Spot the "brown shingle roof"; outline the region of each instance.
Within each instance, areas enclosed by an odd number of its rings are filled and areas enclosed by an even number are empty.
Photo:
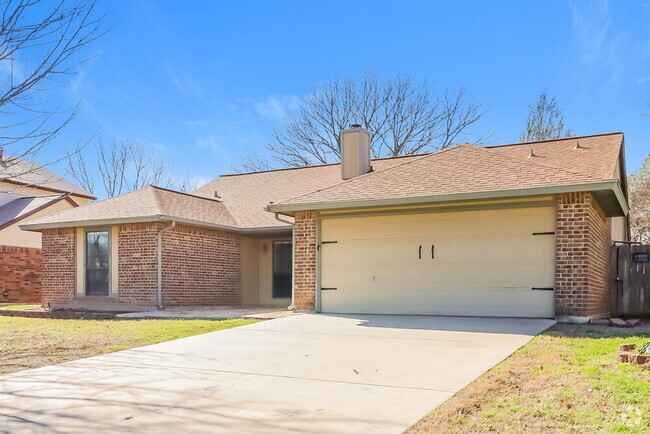
[[[149,186],[123,195],[57,213],[34,220],[24,225],[25,228],[33,228],[43,225],[58,224],[62,226],[87,225],[94,223],[99,225],[111,221],[147,221],[160,219],[165,217],[213,226],[218,226],[235,228],[237,224],[223,204],[216,200],[191,195],[153,186]]]
[[[70,193],[92,199],[97,199],[93,194],[79,187],[67,180],[51,171],[47,168],[35,163],[20,159],[7,157],[0,161],[0,181],[12,183],[39,188],[55,192]]]
[[[192,193],[196,195],[213,198],[216,191],[220,199],[238,223],[241,228],[280,227],[287,226],[276,220],[273,214],[264,210],[265,206],[272,202],[276,203],[342,182],[340,178],[340,164],[333,164],[233,175],[221,176]],[[373,171],[379,171],[407,161],[421,157],[421,155],[372,160]]]
[[[556,167],[579,172],[596,174],[602,179],[611,179],[615,177],[615,170],[623,140],[623,133],[606,134],[582,137],[574,137],[561,139],[487,147],[489,149],[512,157],[523,158],[528,157],[531,148],[537,157],[534,161]],[[575,150],[575,145],[579,144],[579,149]]]
[[[205,224],[237,229],[280,228],[288,226],[275,219],[273,214],[263,210],[268,204],[299,206],[307,209],[314,204],[402,198],[414,198],[461,193],[483,192],[592,183],[615,178],[615,170],[623,140],[621,132],[601,135],[491,147],[481,147],[465,144],[436,153],[372,160],[373,172],[348,180],[340,180],[340,164],[334,164],[224,176],[217,178],[189,195],[155,187],[150,187],[117,197],[45,217],[25,225],[52,224],[72,226],[75,222],[153,218],[164,216]],[[527,158],[532,148],[536,157]],[[574,149],[578,140],[581,149]]]
[[[619,132],[613,134],[485,148],[467,144],[460,145],[453,148],[412,159],[384,170],[371,173],[284,201],[280,204],[305,204],[308,210],[308,204],[432,196],[438,195],[578,184],[614,179],[615,168],[623,137]],[[577,139],[582,149],[574,149]],[[531,148],[537,157],[529,158]]]

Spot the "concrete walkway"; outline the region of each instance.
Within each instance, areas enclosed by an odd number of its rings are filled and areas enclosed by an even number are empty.
[[[554,322],[543,320],[364,315],[296,315],[241,327],[18,373],[0,377],[0,432],[62,432],[71,433],[104,432],[147,433],[156,432],[264,432],[400,432],[548,327]]]

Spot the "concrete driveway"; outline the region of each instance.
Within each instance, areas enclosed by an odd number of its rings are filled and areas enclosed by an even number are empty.
[[[368,315],[297,315],[241,327],[18,373],[0,377],[0,432],[127,432],[132,433],[173,432],[400,432],[551,325],[553,321],[543,320]]]

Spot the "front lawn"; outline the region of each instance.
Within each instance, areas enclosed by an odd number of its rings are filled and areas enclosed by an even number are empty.
[[[58,320],[0,316],[0,376],[9,373],[121,350],[244,325],[256,322],[255,320],[234,319],[228,320],[151,320],[129,321]]]
[[[644,343],[650,340],[650,333],[627,334],[589,330],[573,331],[566,327],[557,326],[538,337],[434,410],[407,431],[411,433],[422,432],[621,432],[650,432],[650,371],[644,371],[637,366],[619,364],[616,359],[616,351],[620,343]]]
[[[14,304],[15,305],[0,305],[0,309],[17,309],[36,308],[41,306],[37,304],[31,304],[27,305],[27,304],[18,305]]]

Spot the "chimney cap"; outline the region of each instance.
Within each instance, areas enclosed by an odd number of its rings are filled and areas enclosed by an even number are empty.
[[[362,127],[361,124],[355,123],[349,124],[349,127],[352,128],[360,128]]]

